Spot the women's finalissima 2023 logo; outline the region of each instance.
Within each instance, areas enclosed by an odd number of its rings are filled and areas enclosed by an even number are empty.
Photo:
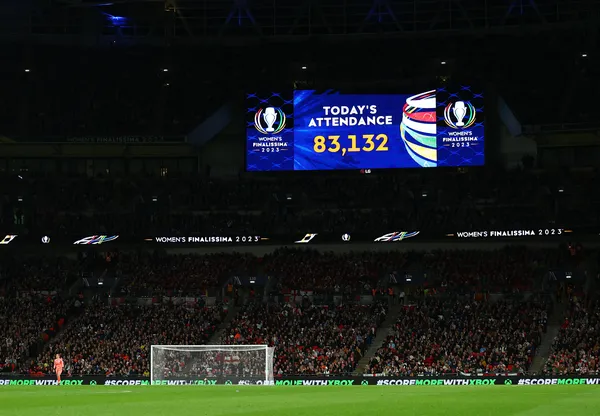
[[[436,90],[432,90],[415,95],[408,98],[403,108],[403,116],[400,128],[401,136],[407,151],[414,161],[423,167],[437,167],[437,147],[436,106]]]
[[[274,107],[268,107],[264,109],[260,108],[255,114],[254,121],[255,128],[261,133],[265,135],[275,135],[281,132],[285,128],[286,122],[286,115],[280,108]]]
[[[475,123],[476,117],[476,109],[470,102],[464,101],[455,101],[457,102],[452,102],[447,105],[444,110],[444,122],[450,127],[454,129],[465,129],[470,127]]]

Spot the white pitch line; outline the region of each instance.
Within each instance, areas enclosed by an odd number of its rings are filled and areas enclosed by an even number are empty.
[[[89,394],[119,394],[128,393],[132,393],[132,391],[128,390],[124,390],[126,391],[102,391],[92,392]]]

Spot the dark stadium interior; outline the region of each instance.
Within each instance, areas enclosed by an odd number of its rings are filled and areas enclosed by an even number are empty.
[[[354,376],[366,385],[375,380],[506,379],[505,385],[523,377],[600,377],[600,190],[598,183],[600,124],[598,18],[600,1],[335,0],[295,2],[210,0],[124,1],[34,0],[0,5],[0,344],[0,380],[55,380],[55,354],[63,356],[65,380],[125,380],[205,382],[342,379]],[[248,95],[315,90],[328,97],[398,96],[407,102],[396,114],[408,161],[419,163],[418,146],[404,138],[410,95],[427,90],[471,92],[471,85],[484,92],[482,107],[465,107],[484,134],[485,166],[435,163],[431,169],[374,168],[366,163],[352,170],[312,169],[274,170],[249,168],[250,129],[269,135],[274,123],[262,107],[248,123]],[[463,101],[455,101],[451,116],[433,107],[433,128],[460,128]],[[300,110],[286,119],[300,138]],[[332,149],[314,152],[315,158],[337,157]],[[160,352],[152,346],[187,346]]]

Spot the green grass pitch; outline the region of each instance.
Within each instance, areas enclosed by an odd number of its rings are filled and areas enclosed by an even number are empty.
[[[196,416],[260,415],[281,416],[352,416],[407,415],[430,416],[438,415],[483,416],[487,415],[550,416],[584,416],[600,415],[600,391],[597,386],[494,386],[465,387],[443,386],[430,388],[422,387],[370,386],[357,387],[307,386],[284,387],[232,386],[205,387],[193,386],[67,386],[21,387],[9,386],[0,388],[0,415],[22,416],[81,416],[112,415],[135,416],[141,415]]]

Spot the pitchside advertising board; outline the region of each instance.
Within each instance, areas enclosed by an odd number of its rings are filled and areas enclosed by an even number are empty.
[[[538,377],[516,376],[454,377],[424,377],[402,378],[378,377],[331,377],[327,378],[309,377],[287,377],[270,381],[265,381],[261,379],[249,379],[229,378],[192,380],[188,379],[179,379],[157,380],[151,383],[149,378],[109,378],[101,376],[84,376],[64,379],[59,385],[63,386],[149,386],[153,385],[170,386],[201,386],[234,385],[239,386],[248,385],[301,386],[318,386],[322,387],[333,386],[360,386],[423,387],[432,387],[455,386],[468,387],[501,386],[560,385],[600,385],[600,376],[596,377]],[[0,375],[0,387],[7,386],[55,386],[59,384],[55,378],[48,377],[36,378],[25,376],[16,376]]]
[[[483,91],[471,86],[460,86],[456,88],[442,87],[412,94],[346,94],[335,91],[298,90],[291,92],[253,93],[247,95],[247,151],[246,166],[248,171],[308,171],[413,168],[479,166],[484,164],[484,109]]]

